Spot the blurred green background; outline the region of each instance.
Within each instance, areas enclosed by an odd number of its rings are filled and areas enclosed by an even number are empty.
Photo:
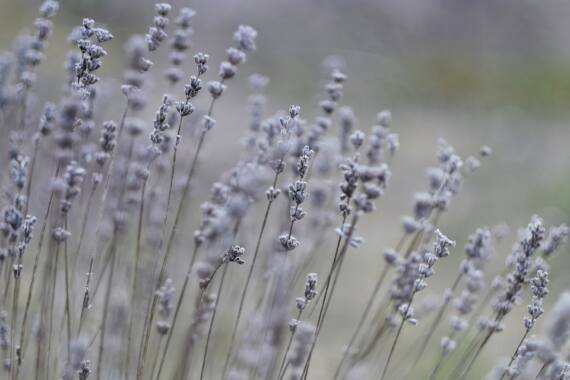
[[[219,124],[207,148],[214,159],[202,174],[206,190],[220,171],[231,166],[240,147],[235,141],[247,127],[247,76],[255,71],[270,77],[268,110],[273,111],[294,103],[302,105],[305,119],[317,113],[318,94],[323,84],[322,62],[328,55],[342,56],[348,77],[343,103],[355,108],[361,130],[368,131],[377,112],[388,107],[393,112],[393,130],[399,133],[402,147],[393,166],[393,182],[372,223],[368,223],[361,232],[368,242],[359,250],[352,253],[343,276],[346,285],[335,302],[343,304],[331,313],[331,323],[348,324],[355,319],[368,293],[356,294],[349,284],[371,290],[383,261],[377,249],[396,244],[400,215],[410,212],[412,193],[425,187],[424,167],[433,164],[436,139],[443,136],[462,154],[476,154],[482,144],[489,144],[494,152],[476,175],[470,177],[441,224],[444,232],[459,242],[454,257],[445,263],[429,286],[432,293],[440,295],[447,281],[454,276],[467,235],[479,226],[507,222],[513,229],[508,241],[501,248],[500,265],[516,236],[516,228],[526,224],[533,213],[538,213],[550,224],[570,221],[570,38],[570,1],[503,0],[200,0],[172,2],[175,14],[180,6],[190,6],[197,11],[193,52],[203,51],[211,55],[213,71],[231,42],[231,33],[241,23],[250,24],[259,30],[258,51],[248,57],[248,61],[220,103],[217,116]],[[145,33],[152,20],[153,2],[145,0],[63,0],[48,51],[48,61],[40,67],[36,89],[41,100],[56,100],[63,75],[62,57],[70,47],[65,41],[67,34],[87,16],[107,25],[116,38],[105,48],[110,52],[100,73],[118,96],[122,67],[122,45],[132,33]],[[32,26],[39,0],[0,0],[0,50],[8,49],[17,33]],[[570,287],[570,253],[566,247],[552,269],[552,292],[548,303],[553,303],[561,290]],[[515,313],[509,320],[509,329],[495,340],[518,341],[522,328],[522,315]],[[148,103],[149,120],[166,85],[157,75],[151,84],[155,98]],[[325,334],[322,342],[338,348],[346,341],[351,329],[335,334]],[[495,353],[506,354],[498,343],[488,349],[486,358],[496,358]],[[120,112],[110,103],[107,114],[117,118]],[[158,67],[165,67],[166,57],[154,57]],[[216,154],[222,146],[225,154]]]

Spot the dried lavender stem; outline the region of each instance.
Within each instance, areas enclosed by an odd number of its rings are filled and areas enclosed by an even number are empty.
[[[466,350],[462,354],[460,360],[458,360],[456,365],[451,372],[451,375],[456,378],[460,375],[463,369],[463,365],[466,361],[470,359],[477,347],[480,340],[479,338],[481,333],[480,330],[472,340]],[[462,335],[465,336],[465,334]]]
[[[88,218],[90,214],[92,205],[97,187],[96,181],[91,188],[90,193],[87,200],[87,204],[85,210],[81,226],[78,243],[77,247],[73,256],[72,273],[76,273],[77,264],[81,250],[84,240],[84,236],[88,222]]]
[[[329,289],[329,285],[332,279],[333,274],[335,273],[338,262],[340,247],[342,241],[342,237],[340,235],[337,239],[337,242],[331,265],[325,281],[324,288],[324,292],[320,292],[315,300],[314,305],[315,305],[311,311],[308,317],[312,317],[317,307],[317,305],[320,300],[321,294],[323,294],[323,301],[319,310],[319,315],[318,320],[320,320],[322,315],[323,309],[324,308]],[[346,222],[346,216],[343,216],[341,224],[343,226]]]
[[[489,340],[492,335],[493,331],[490,331],[485,337],[481,343],[478,347],[473,357],[469,362],[469,363],[459,378],[459,380],[461,380],[465,379],[475,362],[479,355],[482,351],[486,344]]]
[[[188,331],[189,333],[187,342],[182,353],[182,358],[178,364],[176,373],[180,379],[186,379],[191,371],[188,370],[188,365],[192,362],[193,356],[194,341],[191,340],[193,326],[191,325]],[[214,278],[219,269],[222,267],[223,263],[221,261],[214,269],[208,280],[207,284],[200,288],[199,294],[196,300],[196,310],[203,303],[206,293]]]
[[[539,380],[542,376],[544,373],[546,369],[551,363],[552,362],[545,362],[541,367],[534,380]]]
[[[43,246],[44,238],[49,216],[50,216],[54,198],[54,193],[50,191],[50,195],[46,212],[44,216],[40,233],[40,237],[32,271],[32,276],[28,292],[26,304],[24,311],[20,339],[21,356],[24,357],[25,353],[25,338],[26,324],[36,277],[37,271],[39,264],[39,259]],[[35,376],[36,380],[39,379],[40,368],[42,363],[41,348],[41,344],[38,342],[36,359]],[[61,162],[58,162],[54,176],[57,177],[61,167]],[[50,257],[45,265],[49,268],[50,262]],[[45,314],[42,312],[42,325],[43,325]],[[44,306],[44,302],[47,302],[47,297],[42,304],[42,309]],[[46,277],[48,273],[48,268],[46,268]],[[41,339],[43,342],[43,333]]]
[[[21,280],[20,275],[16,275],[16,268],[14,271],[15,280],[14,281],[14,287],[12,301],[12,317],[11,342],[15,342],[16,326],[17,322],[18,306],[19,291]],[[17,349],[16,345],[12,343],[10,353],[10,361],[11,365],[10,367],[11,379],[17,380],[18,376],[18,371],[19,365],[14,365],[15,361],[14,359],[17,358]],[[19,268],[21,264],[22,260],[21,255],[18,255],[17,268]]]
[[[171,327],[169,330],[164,347],[163,348],[159,366],[156,378],[158,380],[160,379],[161,373],[163,368],[170,343],[172,336],[173,331],[177,321],[179,313],[180,312],[185,293],[187,289],[192,270],[194,263],[199,247],[198,245],[195,245],[192,253],[190,262],[188,266],[183,284],[180,293],[174,312]]]
[[[222,275],[214,303],[212,315],[209,326],[206,338],[204,352],[201,367],[200,376],[200,380],[204,380],[205,369],[207,361],[208,352],[214,323],[217,312],[219,300],[220,296],[226,276],[228,267],[228,264],[226,263],[222,272]]]
[[[100,274],[95,280],[95,284],[93,292],[91,298],[95,298],[101,285],[103,282],[105,273],[106,273],[110,262],[111,248],[110,244],[106,249],[101,255],[103,259],[103,265],[99,272]],[[90,260],[95,260],[95,257],[91,257]],[[96,265],[95,263],[94,266]]]
[[[110,180],[114,170],[115,162],[115,155],[118,148],[117,146],[110,154],[108,167],[107,174],[104,185],[100,203],[101,205],[96,224],[97,228],[95,235],[97,238],[100,234],[101,222],[103,219],[103,215],[108,194],[110,184]],[[118,142],[120,142],[126,119],[128,114],[129,108],[128,101],[122,114],[118,129],[116,140]],[[100,263],[100,255],[96,255],[99,251],[98,245],[100,244],[98,240],[92,253],[91,257],[95,259],[95,268],[98,268]]]
[[[287,366],[287,357],[289,353],[296,331],[296,327],[291,333],[280,365],[278,373],[278,375],[279,373],[278,380],[282,380],[286,372]],[[298,321],[300,321],[303,312],[302,308],[300,311],[299,309],[296,319]]]
[[[385,266],[377,282],[365,309],[358,324],[353,334],[337,368],[334,379],[338,378],[340,376],[342,367],[348,357],[353,346],[357,338],[364,326],[364,322],[372,309],[373,304],[384,282],[390,268],[389,266]],[[395,247],[396,251],[399,251],[404,243],[407,235],[403,234]],[[374,314],[377,316],[372,319],[378,319],[378,316],[383,312],[384,308],[380,305],[377,312]],[[377,340],[381,336],[384,326],[382,326],[377,334]]]
[[[180,115],[180,118],[177,130],[177,135],[173,149],[173,155],[171,165],[171,169],[169,185],[168,189],[166,209],[166,214],[168,215],[170,211],[170,207],[173,187],[175,172],[176,168],[177,158],[178,147],[180,142],[180,138],[181,130],[184,117],[183,115]]]
[[[70,281],[70,277],[68,259],[68,248],[67,239],[63,242],[64,246],[64,254],[65,286],[65,295],[66,299],[65,304],[66,324],[67,334],[67,361],[70,361],[71,350],[70,346],[71,340],[71,301],[70,288],[71,286]],[[68,217],[67,213],[64,217],[64,227],[67,231],[68,227]]]
[[[105,258],[104,256],[103,267],[100,272],[101,273],[96,282],[93,294],[93,298],[95,297],[98,291],[99,287],[103,280],[105,272],[107,267],[111,261],[110,258],[113,253],[110,247]],[[127,156],[126,162],[131,162],[134,152],[134,137],[130,141]],[[124,184],[121,186],[118,198],[119,200],[118,205],[122,204],[126,189],[126,184]],[[99,263],[101,255],[97,255],[95,258],[97,251],[93,251],[91,258],[98,259]],[[108,190],[109,179],[112,174],[110,169],[107,178],[107,187],[103,191]],[[98,222],[100,222],[102,218],[102,213],[104,208],[102,206],[101,211],[99,217]],[[116,233],[116,229],[114,229],[113,233]],[[103,198],[102,202],[105,200]],[[113,163],[114,161],[110,162]]]
[[[436,365],[433,369],[428,380],[432,380],[436,377],[435,376],[441,367],[446,356],[443,350],[440,353],[438,361]],[[454,338],[456,334],[456,330],[452,330],[449,336],[449,339],[454,339]]]
[[[93,267],[93,260],[91,257],[89,265],[89,270],[87,276],[82,306],[77,333],[76,336],[80,336],[86,314],[85,314],[89,307],[90,303],[90,299],[89,290]]]
[[[55,303],[55,298],[57,279],[57,269],[59,260],[60,250],[60,244],[56,242],[56,246],[53,259],[54,263],[50,270],[51,278],[49,302],[48,322],[47,359],[47,369],[46,371],[49,376],[50,363],[52,348],[53,324],[53,319]],[[54,237],[51,237],[52,242]]]
[[[366,319],[372,308],[373,302],[380,290],[389,269],[389,266],[386,265],[383,270],[375,286],[369,301],[366,306],[364,311],[361,316],[355,330],[352,335],[348,344],[338,365],[334,375],[333,380],[336,380],[340,376],[342,367],[348,357],[353,346],[360,332],[364,325]]]
[[[28,106],[29,87],[24,87],[24,92],[21,98],[21,103],[19,109],[20,109],[19,118],[19,131],[24,131],[26,126],[25,122]]]
[[[313,352],[314,351],[323,322],[330,303],[326,303],[326,296],[323,299],[323,304],[320,311],[315,333],[304,368],[301,379],[306,380],[308,377],[308,373]],[[339,271],[346,253],[355,228],[358,221],[358,213],[355,212],[350,223],[351,227],[344,241],[342,248],[338,254],[337,261],[338,259],[338,268]],[[327,291],[335,264],[334,259],[327,279],[327,283],[325,283],[325,292]],[[334,284],[332,285],[330,298],[334,291]]]
[[[465,379],[466,375],[467,376],[475,362],[485,346],[493,334],[495,330],[491,329],[487,334],[476,350],[474,355],[470,360],[468,365],[459,378],[461,380]],[[501,313],[497,313],[497,315],[495,319],[495,323],[500,323],[501,321],[504,316],[505,315]]]
[[[134,310],[137,287],[140,256],[142,236],[142,230],[145,202],[145,192],[147,181],[145,178],[142,183],[139,210],[139,215],[137,227],[135,250],[135,257],[133,278],[131,286],[130,309],[131,310],[128,330],[125,369],[125,379],[129,379],[130,359],[132,340],[132,335],[134,320]]]
[[[266,226],[268,221],[270,212],[274,199],[270,198],[268,201],[258,236],[253,256],[244,287],[241,294],[238,310],[232,331],[230,342],[230,346],[226,357],[223,369],[223,376],[226,375],[235,346],[237,335],[237,331],[240,323],[247,294],[257,260]],[[273,181],[272,187],[276,188],[280,172],[276,172]],[[283,158],[281,158],[279,165],[283,163]]]
[[[408,374],[414,370],[417,364],[424,353],[427,346],[439,324],[450,302],[452,297],[456,290],[463,276],[464,272],[460,272],[454,281],[452,286],[450,290],[449,298],[445,299],[443,303],[440,307],[436,316],[431,325],[428,329],[427,335],[422,342],[420,349],[412,362],[412,365],[409,367]]]
[[[105,340],[105,336],[107,320],[108,311],[110,302],[110,298],[112,288],[112,284],[114,276],[116,259],[116,236],[117,232],[115,227],[114,229],[111,244],[110,271],[108,278],[102,314],[101,335],[99,344],[97,361],[96,372],[96,379],[99,380],[102,378],[104,356]]]
[[[508,370],[516,358],[518,352],[528,335],[531,329],[527,328],[523,336],[519,342],[505,370],[502,374],[499,380],[502,380],[505,376],[506,375]]]
[[[39,138],[34,139],[33,150],[30,163],[30,167],[29,171],[28,178],[26,185],[26,198],[24,212],[24,216],[27,215],[29,208],[30,198],[32,185],[32,181],[34,177],[34,173],[35,165],[36,160],[39,146]]]
[[[472,313],[471,317],[468,323],[467,329],[461,334],[461,339],[458,341],[462,343],[465,341],[463,338],[467,337],[470,331],[475,327],[476,323],[475,323],[482,313],[492,298],[492,297],[495,292],[494,288],[489,288],[482,302],[478,306],[474,313]],[[462,354],[462,359],[458,361],[457,365],[452,369],[452,374],[458,375],[462,364],[471,354],[475,350],[477,338],[479,337],[480,331],[478,331],[471,343]],[[507,272],[507,268],[505,268],[500,276],[504,276]],[[456,348],[456,353],[458,350]]]
[[[199,155],[202,149],[207,130],[203,130],[200,136],[198,144],[192,160],[188,176],[183,189],[179,206],[176,210],[174,221],[171,231],[167,240],[166,250],[162,258],[161,268],[156,282],[157,284],[161,283],[166,272],[166,266],[172,250],[175,232],[179,223],[188,195],[190,184],[195,172]],[[142,380],[145,362],[148,349],[148,341],[150,337],[150,326],[152,325],[158,297],[155,294],[152,299],[149,318],[148,319],[149,323],[145,326],[145,330],[143,332],[143,342],[141,346],[141,352],[139,355],[139,362],[137,368],[137,380]],[[212,97],[208,111],[208,117],[212,114],[215,101]],[[165,226],[167,220],[165,216]]]
[[[409,301],[403,314],[402,320],[399,326],[394,340],[391,346],[387,360],[385,365],[382,371],[382,373],[379,379],[382,380],[384,379],[387,372],[394,352],[401,333],[404,325],[406,321],[406,316],[410,308],[413,301],[414,297],[417,292],[417,288],[414,288]],[[420,278],[424,278],[421,275]]]

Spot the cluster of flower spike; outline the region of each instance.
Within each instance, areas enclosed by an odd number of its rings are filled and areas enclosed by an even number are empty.
[[[341,274],[352,250],[365,244],[357,232],[370,230],[370,217],[388,189],[393,161],[401,143],[388,110],[380,112],[367,132],[359,130],[355,111],[345,103],[346,74],[338,60],[328,61],[313,120],[302,119],[298,104],[269,114],[265,90],[270,79],[257,73],[249,77],[248,117],[241,155],[213,181],[212,173],[220,160],[208,160],[208,170],[202,173],[201,162],[217,154],[204,148],[215,130],[220,98],[256,48],[257,30],[240,24],[214,72],[208,67],[217,58],[193,49],[195,11],[187,7],[177,11],[167,3],[157,3],[148,32],[125,39],[122,86],[105,86],[99,75],[107,52],[103,47],[114,35],[88,17],[69,36],[74,52],[65,58],[65,79],[61,99],[39,103],[33,87],[59,5],[55,0],[47,0],[41,5],[32,35],[18,38],[13,52],[0,54],[0,139],[7,164],[0,217],[0,277],[4,296],[0,312],[0,355],[10,379],[45,378],[77,379],[102,378],[174,378],[175,374],[229,379],[264,378],[307,380],[319,375],[334,379],[373,378],[386,335],[394,334],[380,380],[393,376],[414,378],[417,363],[423,363],[432,342],[439,357],[428,380],[433,380],[445,364],[457,365],[450,377],[464,379],[491,337],[504,328],[505,318],[527,296],[527,316],[517,327],[522,336],[508,363],[502,361],[489,379],[535,378],[539,380],[564,379],[570,375],[566,348],[570,334],[570,295],[563,294],[551,312],[546,297],[552,290],[549,264],[570,234],[566,224],[546,229],[538,216],[522,231],[503,272],[492,281],[490,259],[497,255],[506,228],[478,228],[469,236],[453,283],[443,289],[437,304],[426,297],[428,283],[435,289],[436,263],[448,256],[456,243],[440,231],[442,220],[468,178],[492,152],[484,145],[475,156],[460,156],[446,140],[437,140],[436,164],[426,170],[427,185],[414,195],[409,214],[401,219],[401,237],[396,245],[383,251],[383,260],[375,286],[333,377],[313,373],[323,334],[338,334],[338,326],[327,326],[329,313],[336,312],[336,290],[350,285],[364,295],[366,282],[352,276],[348,282]],[[401,330],[420,321],[432,322],[429,328],[414,331],[424,341],[399,360],[392,360],[401,345]],[[153,61],[162,50],[168,57],[162,83],[151,82]],[[218,341],[221,311],[234,322],[229,346]],[[108,87],[122,94],[122,112],[109,118]],[[155,89],[165,90],[149,120],[147,108]],[[197,217],[191,212],[195,198],[202,202]],[[435,335],[443,321],[449,321],[446,334]],[[84,293],[79,314],[77,308],[77,287]],[[315,273],[324,260],[328,264],[323,276]],[[544,336],[534,335],[543,321],[546,327]]]

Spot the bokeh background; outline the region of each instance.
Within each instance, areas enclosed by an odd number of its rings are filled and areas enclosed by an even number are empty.
[[[232,166],[241,147],[237,139],[247,127],[247,75],[258,71],[272,79],[267,91],[269,111],[287,108],[289,104],[301,104],[305,119],[317,114],[318,95],[323,83],[323,61],[330,55],[342,58],[348,78],[343,102],[355,109],[361,130],[368,131],[378,111],[389,108],[393,116],[393,130],[400,134],[401,150],[394,163],[392,182],[375,219],[360,230],[367,244],[350,254],[342,279],[343,283],[332,310],[330,324],[339,326],[337,333],[324,334],[322,343],[332,351],[318,354],[315,359],[322,364],[338,356],[351,331],[347,326],[354,323],[382,265],[381,248],[396,244],[400,216],[410,211],[413,193],[425,187],[424,169],[435,162],[434,154],[437,137],[443,137],[462,154],[476,154],[483,143],[492,147],[494,153],[468,181],[440,228],[459,243],[453,257],[441,266],[424,297],[440,294],[457,270],[466,236],[477,227],[508,223],[513,232],[500,249],[500,265],[516,236],[516,229],[526,224],[533,213],[540,214],[549,224],[570,222],[570,28],[570,1],[506,0],[196,0],[171,2],[175,9],[185,5],[197,10],[193,51],[210,53],[214,69],[231,43],[232,31],[241,23],[251,24],[259,31],[258,50],[250,56],[219,105],[218,124],[207,147],[208,164],[202,163],[200,187],[205,191],[221,171]],[[65,36],[86,16],[106,25],[116,38],[104,48],[110,52],[100,73],[111,92],[118,97],[122,68],[122,46],[132,33],[145,33],[153,17],[153,2],[149,0],[63,0],[45,62],[39,67],[37,90],[39,99],[56,101],[64,73],[62,59],[70,47]],[[0,50],[9,49],[15,36],[34,21],[39,0],[0,0]],[[559,293],[570,286],[570,253],[566,247],[552,267],[552,291],[548,304],[552,304]],[[507,320],[508,330],[493,339],[513,343],[521,337],[523,306]],[[166,87],[162,79],[156,76],[151,84],[154,96],[148,104],[148,121]],[[490,366],[497,353],[506,354],[498,343],[489,347],[485,356]],[[326,365],[315,365],[314,378],[327,378]],[[109,100],[106,114],[119,118],[120,110]],[[156,65],[166,67],[167,57],[154,58]],[[197,211],[199,202],[193,202],[193,211]]]

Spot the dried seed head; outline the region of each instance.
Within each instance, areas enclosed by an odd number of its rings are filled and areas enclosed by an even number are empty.
[[[257,36],[257,31],[250,26],[244,25],[240,25],[234,34],[233,37],[235,41],[238,45],[238,48],[246,52],[250,51],[254,51],[256,49],[255,40]]]
[[[242,264],[246,262],[242,258],[245,253],[245,248],[242,247],[238,245],[234,245],[228,249],[222,260],[224,262],[234,262],[238,264]]]
[[[305,300],[309,302],[310,301],[314,299],[317,295],[318,293],[316,289],[317,289],[318,275],[317,273],[309,273],[306,280],[305,285],[305,289],[304,294]]]

